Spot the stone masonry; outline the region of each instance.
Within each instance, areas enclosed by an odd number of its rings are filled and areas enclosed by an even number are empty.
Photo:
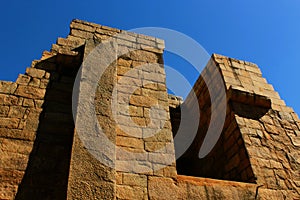
[[[41,59],[33,61],[31,66],[13,82],[0,81],[0,199],[152,199],[300,199],[300,121],[293,109],[289,108],[262,75],[261,71],[255,64],[214,54],[194,86],[189,96],[184,101],[179,97],[167,94],[163,61],[164,40],[124,31],[79,20],[72,20],[70,27],[70,34],[65,38],[59,38],[49,51],[43,52]],[[173,142],[182,122],[188,121],[182,113],[183,108],[193,113],[195,106],[199,106],[200,118],[196,136],[187,150],[178,160],[174,159],[178,148]],[[198,156],[211,124],[217,123],[219,117],[222,113],[221,101],[225,103],[224,120],[220,137],[211,152],[202,159]],[[90,144],[99,137],[93,133],[96,121],[114,148],[101,143],[104,153]],[[96,60],[104,61],[111,57],[115,59],[104,67],[99,65],[102,76],[94,83],[85,76],[97,76],[95,69],[90,66],[94,61],[88,58],[95,53]],[[86,98],[91,99],[92,109],[80,95],[72,91],[78,73],[81,81],[77,91],[92,91]],[[101,44],[110,46],[107,50],[99,55],[94,50]],[[224,84],[225,94],[211,99],[212,91],[219,95]],[[105,159],[110,165],[103,164],[100,159]],[[83,128],[89,135],[81,135]],[[87,120],[90,116],[95,116],[93,121]],[[72,100],[74,109],[78,112],[72,113]],[[194,93],[197,98],[191,98]]]

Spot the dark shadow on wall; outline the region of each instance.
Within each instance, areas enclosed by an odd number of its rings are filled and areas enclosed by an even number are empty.
[[[79,53],[75,56],[58,54],[57,55],[42,61],[35,65],[35,68],[43,69],[50,73],[50,81],[46,93],[45,100],[43,106],[43,110],[40,116],[38,129],[33,149],[30,155],[28,165],[25,174],[17,192],[16,199],[67,199],[68,180],[71,154],[74,130],[74,123],[72,115],[72,96],[73,84],[78,70],[82,62],[83,56],[83,46],[75,50]]]
[[[200,76],[194,87],[195,94],[197,95],[200,112],[200,119],[197,134],[192,144],[188,149],[176,162],[178,174],[192,176],[226,180],[234,181],[255,183],[256,179],[252,169],[248,153],[242,136],[236,121],[235,116],[236,115],[257,120],[267,113],[271,104],[270,100],[264,97],[256,96],[236,90],[228,89],[227,94],[229,99],[227,106],[227,113],[222,133],[218,141],[210,153],[205,157],[201,159],[198,156],[200,149],[206,135],[210,123],[213,123],[213,119],[211,119],[211,103],[208,89],[201,76]],[[173,134],[175,136],[180,123],[185,118],[181,118],[180,107],[175,108],[170,108],[170,112]],[[187,108],[191,107],[187,99],[181,106]],[[228,95],[229,94],[233,94],[233,96]]]

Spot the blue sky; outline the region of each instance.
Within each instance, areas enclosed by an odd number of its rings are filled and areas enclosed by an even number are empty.
[[[154,0],[150,1],[135,0],[127,1],[61,1],[55,0],[44,2],[33,0],[31,1],[3,1],[0,9],[1,25],[0,39],[1,44],[0,53],[1,57],[0,68],[0,80],[7,80],[14,81],[20,73],[24,73],[26,67],[30,66],[32,60],[39,59],[43,50],[49,50],[58,37],[65,37],[69,32],[69,24],[72,19],[76,18],[123,29],[130,29],[149,26],[170,28],[181,32],[193,38],[198,42],[210,53],[217,53],[236,58],[253,62],[259,65],[268,82],[272,84],[289,106],[293,107],[296,112],[300,114],[300,97],[299,92],[300,80],[299,76],[300,42],[300,0],[253,0],[203,1],[199,0],[185,1]],[[192,72],[185,72],[187,63],[168,55],[165,62],[170,65],[175,64],[182,66],[182,70],[192,82],[194,78]]]

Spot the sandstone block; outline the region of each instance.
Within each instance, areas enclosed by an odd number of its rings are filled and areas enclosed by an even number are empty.
[[[151,152],[163,152],[161,153],[165,152],[165,148],[167,144],[168,143],[162,142],[145,142],[145,150]]]
[[[142,50],[138,50],[130,52],[130,56],[132,60],[138,61],[142,61],[150,63],[157,63],[158,59],[158,57],[155,53],[149,52]]]
[[[127,33],[122,31],[121,34],[116,35],[117,38],[123,40],[129,41],[135,43],[136,43],[137,37],[138,36],[132,36],[134,35],[125,34]],[[123,42],[121,41],[120,41],[121,43]]]
[[[26,170],[27,165],[29,157],[28,155],[24,155],[22,154],[9,152],[1,151],[0,168],[4,169],[8,169],[24,171]]]
[[[41,109],[32,109],[28,115],[27,119],[26,120],[26,124],[24,128],[24,130],[29,131],[37,131],[37,130],[39,123],[39,119],[41,111]]]
[[[31,152],[33,147],[33,142],[27,141],[16,140],[10,139],[3,139],[2,142],[1,146],[1,150],[6,152],[10,152],[22,154],[28,154],[28,156]]]
[[[127,136],[125,137],[133,136],[137,138],[142,138],[143,134],[143,128],[141,127],[131,127],[125,130],[121,130],[118,126],[116,130],[116,135],[121,136]],[[126,131],[131,131],[129,132],[124,132]]]
[[[165,83],[165,75],[152,72],[148,73],[149,72],[143,72],[143,79],[148,80],[155,82],[161,83]]]
[[[29,99],[25,98],[23,101],[23,106],[26,107],[34,107],[34,100],[33,99]]]
[[[143,130],[143,135],[144,141],[149,142],[171,142],[173,141],[173,137],[172,134],[171,129],[167,129],[165,128],[161,130],[157,131],[153,136],[153,130],[152,130],[148,128]]]
[[[12,185],[16,185],[20,184],[23,177],[25,173],[26,172],[15,170],[10,170],[0,169],[0,183],[5,183]],[[1,188],[1,184],[0,185]]]
[[[107,31],[119,33],[121,30],[119,30],[119,29],[106,26],[102,25],[101,28],[98,28],[97,31],[101,31],[98,29],[106,30]],[[130,34],[129,32],[126,33]],[[135,35],[133,34],[135,33],[131,34],[132,35]]]
[[[131,68],[130,67],[132,63],[132,60],[127,60],[123,58],[118,58],[117,65],[120,66]]]
[[[43,78],[45,74],[45,71],[43,70],[38,69],[34,68],[28,68],[26,69],[26,73],[29,77],[30,76],[34,78]]]
[[[131,94],[130,102],[128,102],[132,105],[137,106],[152,107],[150,106],[155,105],[158,103],[157,99],[149,97],[142,96],[132,95]]]
[[[30,76],[25,75],[21,74],[18,76],[18,79],[16,81],[17,84],[24,85],[28,85],[30,81]]]
[[[140,38],[151,41],[156,41],[156,38],[154,37],[141,34],[136,35],[139,37],[137,38]]]
[[[245,69],[250,72],[255,73],[259,75],[263,74],[262,73],[260,69],[259,69],[257,65],[253,64],[249,65],[250,64],[246,65],[245,64]]]
[[[142,107],[133,106],[129,106],[129,115],[132,117],[142,117],[144,116],[144,112]]]
[[[0,128],[7,128],[14,129],[18,128],[18,127],[20,120],[17,118],[0,118]]]
[[[28,98],[39,99],[43,99],[45,95],[46,91],[45,89],[42,89],[30,86],[26,86],[20,85],[17,89],[15,93],[16,95]]]
[[[137,87],[136,88],[132,88],[132,86],[128,85],[122,85],[118,84],[117,86],[118,96],[120,92],[121,93],[130,94],[141,95],[141,88]],[[135,89],[134,90],[134,91],[131,90]]]
[[[142,38],[137,37],[139,38],[137,38],[137,43],[140,44],[148,45],[148,46],[152,47],[156,47],[156,41],[151,39],[151,40],[146,39]]]
[[[133,187],[121,185],[117,185],[116,190],[116,197],[119,199],[129,200],[132,199],[145,199],[146,193],[146,188],[138,187]]]
[[[129,73],[130,68],[128,67],[118,66],[117,69],[117,75],[122,76],[124,76],[128,71]],[[138,76],[139,75],[135,76],[138,77]]]
[[[0,81],[0,93],[11,94],[13,94],[15,91],[17,87],[17,84],[12,82]]]
[[[265,128],[268,133],[273,134],[283,134],[284,132],[284,130],[280,127],[268,124],[265,124]]]
[[[19,119],[23,118],[26,110],[26,108],[19,106],[11,106],[9,112],[8,116],[11,118],[19,118]]]
[[[0,117],[7,117],[9,110],[9,106],[0,106]]]
[[[175,185],[173,180],[171,178],[155,177],[149,177],[148,187],[149,195],[150,199],[157,200],[161,199],[163,196],[165,200],[170,200],[179,199],[180,197],[179,191],[177,186]]]
[[[70,28],[73,29],[78,29],[83,31],[92,32],[96,31],[96,27],[87,25],[82,23],[79,23],[73,22],[70,24]]]
[[[30,82],[29,81],[29,85],[35,87],[39,87],[40,85],[40,81],[41,83],[40,79],[36,78],[32,78]]]
[[[69,35],[67,39],[63,38],[58,38],[56,43],[59,45],[64,46],[66,46],[74,48],[84,45],[84,40],[77,38],[69,37]]]
[[[140,47],[141,49],[146,51],[155,53],[159,54],[163,54],[163,52],[164,46],[160,45],[161,44],[156,44],[155,47],[139,43],[138,44],[142,47]]]
[[[149,153],[149,161],[153,163],[156,163],[165,165],[169,165],[175,162],[175,155],[171,154],[163,153]]]
[[[144,67],[147,63],[143,61],[132,61],[131,67],[134,68],[140,67]]]
[[[123,184],[123,173],[121,172],[116,172],[116,184],[121,185]]]
[[[127,147],[119,147],[121,148],[117,148],[116,153],[116,160],[121,162],[123,161],[127,161],[129,165],[132,163],[130,162],[136,161],[141,162],[142,166],[144,164],[142,163],[147,163],[148,161],[147,153],[142,149],[139,149]],[[131,171],[127,171],[125,172],[129,172]],[[133,165],[131,166],[132,168],[133,166]],[[118,167],[117,169],[119,169]],[[120,171],[122,171],[121,169]]]
[[[40,88],[44,89],[47,88],[49,81],[48,79],[41,79],[40,84]]]
[[[12,96],[13,95],[0,94],[0,101],[2,105],[18,105],[18,99],[19,101],[18,97]]]
[[[142,88],[142,95],[145,96],[151,97],[154,98],[161,100],[165,100],[165,102],[168,98],[167,93],[164,91],[157,91],[145,88]]]
[[[18,186],[17,185],[3,182],[0,181],[0,199],[14,199],[18,189]]]
[[[259,198],[264,200],[271,199],[284,199],[282,194],[279,190],[265,189],[260,189],[258,195]]]
[[[129,147],[139,149],[144,149],[144,144],[143,140],[137,138],[127,137],[118,136],[116,139],[116,145],[118,146]]]
[[[0,137],[7,138],[18,139],[20,140],[33,141],[35,137],[36,132],[31,132],[22,130],[14,129],[0,128]]]
[[[44,100],[34,100],[36,108],[42,108],[43,104],[44,104]]]
[[[44,51],[42,54],[42,56],[40,60],[42,61],[50,59],[54,57],[55,55],[56,57],[56,53],[47,51]]]
[[[85,39],[88,39],[93,38],[93,33],[80,30],[76,29],[71,29],[71,35],[77,37]]]
[[[177,171],[175,166],[168,166],[164,168],[163,169],[163,173],[165,177],[173,178],[177,178]]]
[[[134,186],[147,187],[147,176],[143,175],[136,174],[124,173],[123,176],[123,185]]]
[[[131,117],[132,121],[138,126],[141,127],[139,126],[146,127],[148,125],[150,120],[148,120],[142,117]]]

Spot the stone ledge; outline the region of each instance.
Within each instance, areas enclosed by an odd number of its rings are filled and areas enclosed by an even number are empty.
[[[248,105],[266,108],[271,108],[271,99],[265,96],[261,95],[248,91],[241,87],[231,86],[230,87],[227,93],[227,99],[232,101]]]
[[[195,184],[201,186],[205,186],[220,185],[224,186],[241,187],[257,187],[257,184],[249,183],[238,182],[232,181],[221,180],[208,178],[194,177],[190,176],[178,175],[177,178],[178,182],[187,182]]]
[[[70,33],[68,37],[71,36],[75,38],[82,39],[88,39],[94,37],[98,37],[96,35],[109,36],[104,38],[114,37],[121,40],[126,43],[127,42],[134,43],[134,47],[136,46],[144,50],[145,50],[161,54],[165,46],[164,40],[150,36],[135,33],[110,27],[97,24],[76,19],[71,22],[70,27]],[[63,39],[64,38],[59,38],[56,44],[64,44],[68,46],[73,46],[75,42],[70,42]],[[101,41],[103,38],[100,37]],[[130,47],[133,45],[129,45]],[[120,36],[117,35],[120,34]]]

